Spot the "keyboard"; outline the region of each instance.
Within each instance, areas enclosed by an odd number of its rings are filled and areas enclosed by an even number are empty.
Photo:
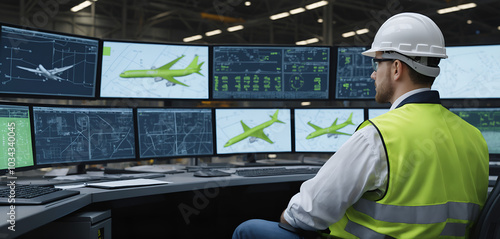
[[[272,176],[286,175],[301,174],[315,174],[319,171],[320,167],[272,167],[268,168],[266,167],[264,168],[241,169],[236,170],[236,174],[240,176],[247,177]]]
[[[0,186],[0,205],[26,204],[31,205],[35,205],[44,204],[79,194],[81,192],[74,190],[65,190],[57,188],[34,185],[22,185],[16,184],[14,189],[12,189],[8,186]]]

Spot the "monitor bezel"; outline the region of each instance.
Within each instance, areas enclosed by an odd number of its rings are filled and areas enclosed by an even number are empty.
[[[333,99],[332,94],[332,86],[331,82],[334,76],[335,69],[333,68],[336,64],[336,60],[332,56],[332,46],[328,45],[302,45],[280,44],[212,44],[211,47],[211,78],[209,79],[210,83],[210,92],[211,100],[216,101],[266,101],[273,100],[286,102],[293,101],[320,101],[329,100]],[[288,47],[292,48],[328,48],[329,52],[329,61],[328,68],[329,66],[328,78],[327,82],[328,82],[326,98],[214,98],[215,93],[214,84],[214,76],[215,74],[213,70],[214,64],[214,49],[217,47],[252,47],[259,48],[257,47],[278,48],[284,48]]]
[[[249,155],[272,154],[279,154],[294,153],[294,136],[293,127],[294,123],[293,114],[293,109],[285,107],[226,107],[222,108],[215,108],[213,114],[214,119],[213,123],[214,129],[214,156],[221,157],[225,157],[239,155]],[[290,141],[291,139],[290,146],[290,151],[274,151],[242,152],[220,153],[217,147],[217,136],[218,138],[217,129],[217,110],[289,110],[290,116]]]
[[[101,39],[100,43],[101,51],[99,58],[100,65],[99,66],[100,70],[99,75],[99,80],[96,87],[96,96],[103,100],[110,99],[108,100],[119,99],[142,100],[152,101],[171,100],[201,101],[200,100],[211,100],[211,94],[210,87],[212,74],[211,69],[211,45],[207,44],[192,44],[177,42],[166,42],[144,41],[118,40],[116,39]],[[103,80],[102,74],[103,54],[104,45],[106,42],[135,44],[168,45],[172,46],[203,47],[207,47],[208,64],[207,77],[207,98],[184,98],[164,97],[160,97],[156,98],[152,97],[112,97],[102,96],[101,88]]]
[[[136,128],[135,126],[136,144],[136,156],[138,160],[156,159],[160,159],[160,160],[164,159],[187,158],[191,158],[208,157],[215,156],[215,149],[216,151],[215,144],[216,140],[215,125],[214,120],[215,122],[215,117],[214,108],[207,108],[197,107],[199,108],[193,107],[192,108],[186,107],[167,107],[169,108],[161,107],[139,107],[135,109],[136,116],[135,117],[135,122]],[[212,141],[212,154],[189,154],[183,155],[161,156],[153,156],[141,157],[140,153],[139,130],[140,125],[139,124],[139,109],[168,110],[173,110],[177,109],[186,110],[209,110],[211,115],[211,119],[212,135],[211,139]]]
[[[294,153],[305,154],[330,154],[332,155],[336,153],[336,149],[335,151],[297,151],[296,143],[296,127],[297,119],[295,119],[295,111],[298,110],[351,110],[349,109],[357,110],[361,110],[362,112],[363,117],[363,121],[356,125],[354,125],[356,128],[365,121],[367,120],[367,108],[365,107],[306,107],[308,108],[302,107],[304,108],[294,108],[292,113],[293,121],[293,145]]]
[[[34,159],[36,168],[64,167],[71,166],[84,166],[94,164],[102,164],[124,162],[130,162],[139,161],[137,154],[137,147],[136,130],[137,126],[136,117],[136,109],[129,107],[121,107],[92,105],[72,105],[50,104],[32,104],[31,107],[32,114],[30,115],[31,119],[32,133],[33,147]],[[134,155],[131,157],[111,159],[103,159],[83,161],[69,162],[51,163],[43,164],[39,164],[36,155],[36,137],[34,129],[35,129],[35,121],[34,108],[36,107],[53,108],[76,109],[111,109],[115,108],[122,109],[130,109],[132,114],[133,125],[132,126],[132,130],[134,134]]]
[[[94,79],[94,88],[92,92],[93,96],[64,95],[58,94],[43,94],[16,93],[12,93],[0,92],[1,95],[5,95],[6,97],[17,98],[33,98],[38,99],[42,98],[49,99],[74,99],[91,100],[95,100],[99,98],[97,90],[100,80],[101,70],[100,63],[102,52],[102,48],[101,39],[94,37],[74,34],[63,32],[54,31],[37,28],[30,26],[24,26],[1,22],[0,25],[0,35],[1,33],[1,27],[5,26],[7,27],[16,28],[24,30],[34,31],[51,34],[71,37],[76,38],[80,38],[88,40],[93,40],[97,41],[97,46],[96,67]]]

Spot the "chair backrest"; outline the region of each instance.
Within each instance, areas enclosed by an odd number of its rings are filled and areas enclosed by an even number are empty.
[[[493,189],[489,195],[485,204],[480,214],[477,222],[473,228],[471,238],[478,239],[500,239],[500,181],[498,178]]]

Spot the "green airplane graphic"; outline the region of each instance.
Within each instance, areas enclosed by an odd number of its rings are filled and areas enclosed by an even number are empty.
[[[354,125],[352,122],[352,117],[353,113],[351,113],[349,117],[345,122],[338,125],[337,126],[337,122],[338,118],[336,119],[335,120],[331,126],[326,128],[322,128],[318,126],[313,124],[309,121],[307,124],[314,128],[316,131],[313,132],[309,134],[306,138],[306,139],[310,139],[326,134],[330,137],[335,134],[340,135],[353,135],[337,131],[338,130],[343,128],[347,126],[348,125]]]
[[[184,54],[176,59],[170,62],[159,68],[148,70],[131,70],[125,71],[119,75],[123,78],[137,78],[154,77],[156,83],[157,82],[163,80],[167,80],[166,87],[171,86],[177,84],[189,87],[189,86],[175,79],[174,77],[179,77],[186,76],[191,74],[196,73],[203,76],[200,72],[202,66],[204,62],[201,62],[198,66],[198,55],[196,55],[192,62],[184,69],[170,69],[174,64],[184,57]]]
[[[243,128],[244,132],[230,139],[223,147],[227,147],[245,139],[250,136],[250,142],[253,142],[258,138],[262,139],[266,141],[271,144],[275,143],[269,139],[267,135],[264,134],[263,130],[271,125],[276,122],[279,123],[285,123],[278,119],[278,114],[279,110],[275,110],[277,111],[271,116],[271,120],[265,122],[252,128],[248,127],[242,120],[240,121]]]

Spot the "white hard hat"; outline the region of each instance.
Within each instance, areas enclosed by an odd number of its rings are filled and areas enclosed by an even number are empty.
[[[412,56],[428,57],[447,58],[444,39],[441,31],[437,25],[428,17],[417,13],[401,13],[391,17],[384,23],[382,25],[376,34],[374,40],[370,49],[361,54],[375,58],[375,51],[394,51],[407,56],[414,57]]]

